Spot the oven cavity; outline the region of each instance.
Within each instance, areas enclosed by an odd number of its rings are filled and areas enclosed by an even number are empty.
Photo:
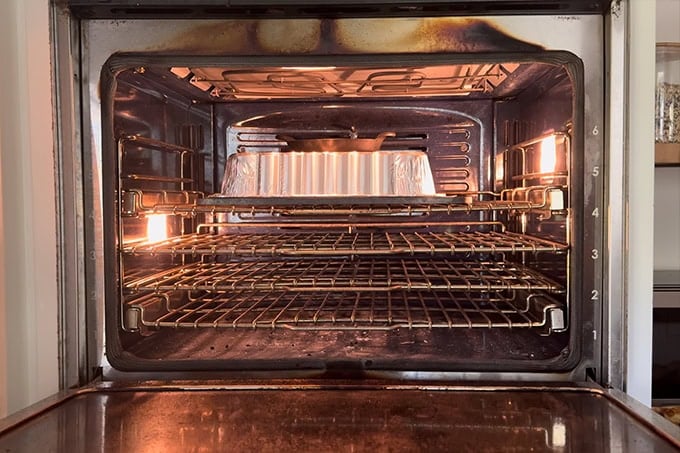
[[[121,347],[141,361],[162,358],[175,364],[194,359],[235,360],[278,360],[276,367],[323,367],[336,360],[360,360],[364,367],[395,369],[425,362],[435,369],[516,364],[521,368],[558,362],[570,353],[569,329],[574,313],[570,296],[573,212],[571,208],[574,135],[572,75],[560,64],[535,61],[445,63],[398,67],[373,65],[303,66],[292,61],[284,67],[149,65],[122,70],[116,77],[113,124],[118,162],[116,209],[117,246],[110,258],[117,263],[117,293],[106,300],[119,320]]]

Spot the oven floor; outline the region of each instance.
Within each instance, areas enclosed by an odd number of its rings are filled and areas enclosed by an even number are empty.
[[[357,359],[364,360],[364,366],[392,361],[400,361],[402,366],[405,358],[412,364],[419,361],[421,370],[423,362],[450,363],[464,363],[468,366],[476,361],[488,363],[498,362],[539,361],[557,357],[566,352],[568,337],[565,333],[541,337],[536,332],[524,329],[498,330],[399,329],[387,332],[365,331],[319,331],[253,330],[179,330],[164,330],[143,338],[127,348],[128,352],[140,359],[191,360],[279,360],[283,359],[302,360]]]

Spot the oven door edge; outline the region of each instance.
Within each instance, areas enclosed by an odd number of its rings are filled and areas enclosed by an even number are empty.
[[[648,451],[669,451],[680,448],[680,429],[638,402],[619,391],[603,389],[595,384],[563,384],[504,385],[440,383],[415,383],[324,381],[221,381],[140,382],[127,384],[97,382],[77,390],[66,391],[44,400],[0,422],[0,449],[30,449],[38,446],[52,450],[106,446],[166,446],[203,447],[213,450],[229,445],[241,448],[254,442],[260,445],[285,445],[295,447],[341,443],[347,447],[378,436],[386,447],[401,449],[406,441],[422,447],[435,448],[445,439],[448,448],[484,432],[485,438],[477,438],[478,446],[498,446],[501,440],[528,447],[583,449],[582,441],[597,451],[639,451],[641,446]],[[405,429],[405,439],[394,428]],[[215,436],[215,432],[227,433],[227,437]],[[539,437],[525,435],[533,432],[539,433]],[[232,417],[235,409],[239,419]]]

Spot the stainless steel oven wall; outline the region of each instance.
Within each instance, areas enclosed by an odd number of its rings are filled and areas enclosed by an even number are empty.
[[[86,20],[80,22],[79,42],[73,42],[80,57],[80,75],[83,157],[82,168],[85,188],[73,188],[84,201],[84,239],[79,239],[85,258],[86,282],[80,303],[87,308],[88,318],[98,321],[89,332],[88,356],[82,369],[90,370],[97,366],[106,367],[101,319],[104,305],[102,227],[103,223],[101,194],[102,160],[100,93],[99,76],[107,59],[117,52],[138,52],[217,55],[261,53],[270,54],[324,54],[329,50],[328,43],[320,41],[323,27],[319,20],[285,20],[200,21]],[[602,204],[604,187],[602,131],[605,127],[603,115],[603,16],[585,16],[495,17],[458,19],[440,18],[349,19],[335,21],[334,29],[345,53],[392,53],[478,51],[489,50],[475,36],[457,32],[460,21],[472,21],[484,30],[515,37],[517,50],[543,48],[570,51],[583,60],[585,79],[585,102],[583,164],[582,172],[584,201],[583,212],[605,211]],[[583,237],[578,244],[585,256],[580,264],[584,278],[580,283],[581,294],[572,294],[572,303],[580,304],[593,315],[582,327],[587,359],[584,363],[588,368],[601,369],[600,344],[602,337],[601,305],[606,303],[603,281],[604,239],[604,216],[584,216]],[[492,374],[466,374],[445,377],[512,379],[582,379],[586,376]],[[412,373],[417,377],[440,377],[427,373]]]

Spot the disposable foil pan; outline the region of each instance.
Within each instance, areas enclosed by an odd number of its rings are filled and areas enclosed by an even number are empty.
[[[232,155],[228,158],[224,175],[221,194],[229,197],[276,196],[412,196],[435,195],[434,182],[427,155],[421,151],[376,151],[370,152],[350,151],[348,152],[245,152]]]

